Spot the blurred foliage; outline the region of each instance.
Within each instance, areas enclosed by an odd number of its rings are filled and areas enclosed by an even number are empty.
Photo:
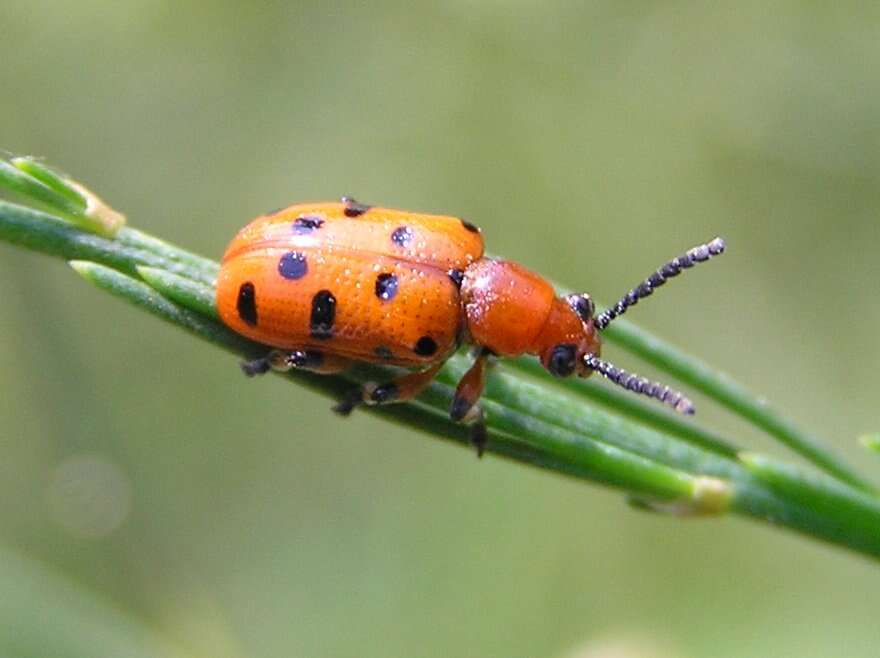
[[[491,249],[610,300],[664,259],[696,241],[722,233],[731,247],[726,258],[634,310],[640,323],[722,366],[867,467],[877,465],[854,438],[877,427],[878,301],[876,255],[880,246],[880,91],[873,65],[880,54],[880,7],[867,3],[567,3],[301,3],[9,2],[1,4],[0,146],[68,167],[143,227],[215,258],[236,229],[254,215],[289,202],[351,194],[388,205],[462,214],[481,226]],[[732,520],[681,523],[635,514],[607,492],[423,440],[362,414],[344,423],[328,414],[323,400],[272,381],[245,382],[232,359],[86,288],[60,264],[0,245],[0,447],[0,519],[3,542],[30,557],[2,559],[3,597],[26,601],[32,559],[119,606],[181,650],[204,656],[339,656],[559,655],[612,638],[646,637],[670,656],[818,656],[875,656],[878,570],[843,553]],[[699,399],[703,419],[771,452],[777,448]],[[0,635],[6,654],[28,655],[25,648]]]

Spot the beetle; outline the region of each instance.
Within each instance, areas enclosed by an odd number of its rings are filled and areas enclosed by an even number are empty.
[[[337,373],[356,361],[404,367],[408,371],[387,383],[370,382],[350,392],[333,409],[346,416],[358,405],[378,405],[411,400],[429,384],[446,361],[463,343],[474,345],[474,363],[457,385],[450,410],[451,419],[470,424],[472,441],[480,455],[488,439],[479,402],[490,358],[535,354],[545,369],[557,377],[588,376],[596,371],[619,386],[660,401],[687,415],[695,412],[692,402],[678,391],[630,373],[600,358],[602,329],[674,275],[725,251],[721,237],[700,245],[663,265],[613,306],[597,314],[591,297],[586,293],[557,296],[550,282],[515,262],[485,257],[480,229],[458,217],[417,213],[362,204],[347,196],[340,201],[294,205],[256,218],[239,232],[226,249],[217,281],[216,300],[220,318],[230,329],[273,348],[263,357],[241,364],[247,376],[299,368],[321,373]]]

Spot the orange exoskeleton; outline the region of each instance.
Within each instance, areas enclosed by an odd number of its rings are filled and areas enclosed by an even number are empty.
[[[682,413],[693,414],[693,404],[679,392],[624,371],[601,359],[600,332],[614,319],[673,276],[724,251],[724,241],[718,238],[666,263],[609,309],[597,315],[589,294],[558,296],[547,280],[516,263],[484,257],[482,236],[476,226],[458,218],[367,206],[344,196],[341,202],[295,205],[258,218],[242,229],[226,249],[217,283],[217,308],[224,323],[237,332],[273,348],[265,357],[242,364],[247,375],[301,368],[321,373],[339,372],[355,361],[402,366],[410,371],[387,383],[368,383],[340,401],[333,409],[346,415],[358,404],[384,404],[412,399],[428,385],[450,355],[463,343],[475,345],[475,362],[457,386],[450,411],[452,419],[472,424],[472,440],[481,455],[487,437],[479,404],[489,358],[533,354],[554,377],[589,376],[594,370],[626,389],[660,400]]]

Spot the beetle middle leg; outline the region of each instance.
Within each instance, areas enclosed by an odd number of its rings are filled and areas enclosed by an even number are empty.
[[[412,399],[424,390],[434,378],[442,366],[442,362],[425,370],[408,373],[387,383],[381,384],[374,382],[367,382],[363,386],[353,390],[334,406],[333,410],[341,415],[347,416],[356,406],[364,404],[369,406],[402,402]]]
[[[283,350],[273,349],[263,357],[241,363],[242,370],[249,377],[264,374],[272,370],[279,372],[286,372],[292,369],[303,369],[322,374],[330,374],[339,372],[350,366],[351,360],[314,350]]]

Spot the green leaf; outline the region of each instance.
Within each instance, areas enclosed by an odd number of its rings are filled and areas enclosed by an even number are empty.
[[[77,214],[85,212],[87,204],[85,197],[72,187],[69,181],[53,170],[47,167],[38,161],[31,158],[20,157],[10,160],[14,166],[68,199]]]
[[[60,193],[42,181],[10,163],[0,160],[0,185],[21,196],[48,209],[59,211],[74,217],[82,213],[85,207],[84,203],[77,203],[64,194]]]
[[[824,534],[827,539],[876,555],[880,554],[880,501],[876,497],[853,489],[825,475],[806,472],[792,465],[780,463],[755,453],[745,453],[739,457],[753,475],[775,493],[783,497],[798,500],[813,518],[833,520]],[[768,521],[784,524],[789,521],[768,515]],[[810,528],[810,521],[801,519],[806,528]]]
[[[173,273],[158,268],[145,266],[137,266],[136,270],[144,281],[167,298],[210,318],[217,319],[218,315],[215,303],[215,296],[212,288],[201,283]]]
[[[40,163],[30,158],[15,158],[11,163],[0,160],[0,187],[4,186],[11,190],[48,210],[60,213],[62,217],[71,223],[87,231],[108,237],[113,237],[125,223],[125,217],[110,207],[95,194],[77,182],[67,179]]]

